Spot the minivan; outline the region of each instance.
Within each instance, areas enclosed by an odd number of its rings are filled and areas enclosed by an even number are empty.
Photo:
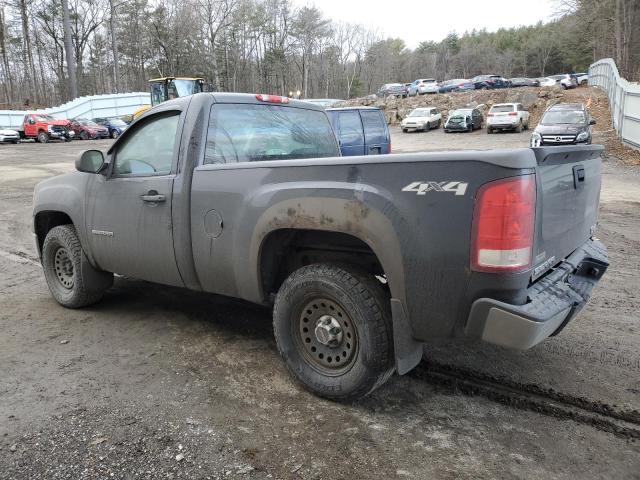
[[[348,156],[383,154],[391,153],[391,146],[390,133],[383,113],[378,107],[346,107],[342,108],[331,108],[326,110],[339,142],[342,156]]]

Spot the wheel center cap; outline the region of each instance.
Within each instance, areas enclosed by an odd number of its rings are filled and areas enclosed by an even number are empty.
[[[323,315],[316,321],[315,334],[317,341],[324,345],[332,347],[338,346],[342,340],[343,333],[339,323],[335,318],[329,315]]]

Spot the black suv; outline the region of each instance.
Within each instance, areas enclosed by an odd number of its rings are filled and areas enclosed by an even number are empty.
[[[532,134],[531,141],[531,146],[552,145],[590,144],[592,139],[591,126],[595,124],[595,120],[591,118],[585,106],[581,104],[558,104],[552,106],[545,111],[540,122]]]

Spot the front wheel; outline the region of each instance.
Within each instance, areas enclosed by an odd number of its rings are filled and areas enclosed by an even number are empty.
[[[304,387],[317,395],[335,400],[346,401],[360,398],[370,393],[385,382],[394,372],[393,339],[389,297],[375,277],[351,268],[325,264],[316,264],[303,267],[293,273],[285,280],[276,297],[273,317],[275,337],[278,349],[290,372]]]
[[[75,229],[72,225],[63,225],[52,228],[48,233],[44,241],[42,251],[42,261],[45,278],[50,291],[55,300],[63,306],[70,308],[80,308],[95,303],[102,298],[104,291],[90,291],[86,288],[83,276],[82,263],[82,248]]]
[[[38,133],[37,137],[37,141],[40,143],[47,143],[49,140],[49,136],[46,132],[42,131]]]
[[[113,130],[111,134],[111,138],[114,139],[118,138],[119,134],[117,130]]]

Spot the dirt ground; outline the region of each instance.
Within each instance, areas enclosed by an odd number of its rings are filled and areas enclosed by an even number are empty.
[[[78,152],[89,147],[107,148],[110,142],[75,142],[63,144],[0,146],[0,479],[168,478],[345,479],[571,478],[640,478],[640,293],[640,169],[610,158],[605,162],[599,235],[609,249],[612,265],[586,308],[561,334],[526,352],[515,352],[471,342],[445,342],[425,346],[425,360],[412,374],[394,379],[363,401],[345,406],[313,397],[292,382],[278,356],[272,334],[269,310],[229,299],[119,278],[102,303],[80,311],[63,310],[50,296],[35,258],[29,230],[33,186],[43,178],[71,170]],[[429,150],[527,146],[528,134],[444,134],[440,131],[405,135],[393,129],[394,152]],[[513,394],[493,394],[465,386],[465,378],[478,378],[507,386]],[[432,375],[438,368],[453,371],[460,380],[451,382]],[[606,419],[622,419],[628,430],[608,428]],[[567,405],[579,405],[587,415],[565,414]],[[516,400],[520,394],[541,399],[540,403]],[[588,412],[602,412],[606,421],[593,421]]]

